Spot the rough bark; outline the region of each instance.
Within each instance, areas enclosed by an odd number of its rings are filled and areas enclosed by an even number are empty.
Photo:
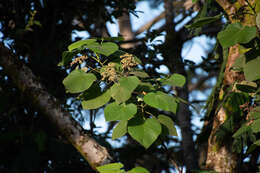
[[[88,135],[80,125],[79,123],[75,121],[69,113],[63,110],[57,99],[48,93],[47,91],[37,79],[36,77],[28,67],[20,62],[17,57],[14,56],[9,49],[8,49],[0,42],[0,64],[3,68],[6,73],[12,80],[24,95],[26,95],[32,104],[40,110],[51,122],[60,132],[75,147],[88,162],[91,167],[96,171],[96,167],[107,163],[111,162],[111,158],[107,150],[96,142],[93,138]]]
[[[216,112],[214,117],[212,129],[208,140],[208,144],[206,164],[206,168],[214,170],[218,172],[225,173],[231,173],[237,171],[238,161],[238,154],[233,152],[231,146],[232,146],[230,142],[226,142],[221,146],[216,139],[215,133],[219,127],[223,124],[226,119],[228,115],[223,107],[214,111]],[[244,79],[244,75],[238,72],[232,71],[231,67],[232,67],[235,61],[240,55],[239,51],[239,47],[240,46],[236,45],[229,48],[229,52],[225,70],[224,77],[220,92],[228,92],[225,90],[235,82],[240,81]],[[240,0],[236,6],[232,4],[227,0],[216,0],[219,5],[221,6],[228,16],[230,23],[239,22],[243,25],[253,25],[255,20],[253,15],[249,16],[245,15],[243,19],[234,19],[232,16],[239,8],[245,5],[249,5],[244,0]],[[221,100],[216,100],[215,106],[221,104]],[[249,2],[253,4],[254,0]]]
[[[175,32],[175,25],[173,21],[174,18],[172,0],[164,0],[165,5],[166,31],[167,32],[165,44],[164,51],[163,55],[167,62],[169,68],[172,73],[178,73],[184,75],[186,78],[187,76],[186,72],[184,68],[184,64],[181,56],[181,52],[183,43],[182,40],[177,32]],[[182,141],[182,145],[185,167],[186,165],[187,172],[191,172],[193,170],[198,168],[197,155],[196,150],[195,152],[195,147],[192,136],[191,123],[191,113],[187,104],[180,103],[178,108],[177,117],[179,125],[181,129]],[[188,83],[186,83],[183,88],[176,88],[177,96],[187,101],[189,96],[188,87]]]

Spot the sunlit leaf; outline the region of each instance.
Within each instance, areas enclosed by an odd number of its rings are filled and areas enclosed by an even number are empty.
[[[73,43],[68,46],[68,50],[71,51],[75,49],[79,48],[84,45],[92,44],[96,42],[96,39],[90,39],[86,40],[81,40]]]
[[[136,118],[131,119],[128,124],[128,132],[131,136],[132,137],[147,149],[148,148],[152,145],[153,142],[157,139],[161,132],[161,126],[157,119],[153,118],[149,118],[145,120],[140,117],[136,117]]]
[[[121,120],[116,126],[113,130],[112,137],[113,140],[119,138],[123,136],[127,133],[127,125],[128,121],[126,120]]]
[[[167,127],[169,134],[170,135],[174,136],[178,136],[176,129],[174,125],[174,124],[173,120],[169,117],[164,115],[159,115],[158,117],[158,121],[162,124]]]
[[[258,70],[260,66],[260,56],[258,56],[258,57],[254,59],[247,62],[244,67],[244,71],[245,77],[247,81],[252,81],[260,79],[260,70]]]
[[[123,164],[119,163],[110,163],[112,164],[108,164],[101,166],[97,167],[96,169],[101,173],[121,173],[123,172],[119,169],[123,168]]]
[[[104,112],[106,121],[126,120],[128,120],[132,118],[137,112],[137,106],[131,103],[129,104],[122,104],[120,105],[115,102],[113,102],[105,107]]]
[[[226,48],[234,45],[238,43],[247,43],[256,37],[257,32],[257,28],[254,26],[244,26],[239,23],[232,23],[234,24],[229,24],[226,29],[220,32],[219,32],[217,37],[220,42],[223,48]]]
[[[63,83],[65,87],[67,92],[74,93],[78,93],[83,91],[89,88],[96,79],[95,75],[91,73],[86,73],[82,70],[73,70],[63,81]]]
[[[136,167],[127,172],[128,173],[148,173],[150,172],[146,169],[142,167]]]
[[[110,92],[110,90],[107,90],[107,91],[103,93],[103,94],[91,99],[85,98],[88,100],[84,100],[83,99],[82,104],[83,109],[96,109],[104,105],[109,101],[111,97]]]
[[[185,85],[186,80],[184,76],[180,74],[174,73],[176,74],[171,75],[169,78],[164,80],[162,84],[164,85],[168,85],[180,87],[183,87],[184,83]]]
[[[87,48],[93,51],[94,52],[99,53],[97,54],[101,54],[107,56],[108,56],[112,54],[118,50],[118,48],[117,44],[110,42],[106,42],[101,44],[96,42],[88,45],[86,45],[86,49]]]
[[[170,111],[174,113],[176,113],[177,107],[177,102],[175,98],[174,97],[160,91],[153,93],[148,93],[148,94],[144,96],[144,102],[149,105],[155,108],[161,109],[166,111]]]
[[[126,101],[130,98],[132,93],[138,85],[140,82],[140,81],[137,77],[133,76],[129,76],[131,77],[124,77],[120,78],[120,80],[111,87],[111,96],[115,99],[117,103],[121,103]]]

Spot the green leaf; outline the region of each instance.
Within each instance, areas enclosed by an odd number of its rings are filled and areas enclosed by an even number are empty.
[[[119,79],[118,83],[115,83],[111,88],[111,95],[115,100],[117,103],[121,103],[126,101],[130,98],[132,93],[138,85],[140,82],[140,81],[137,77],[133,76],[129,76],[131,77],[123,77]]]
[[[244,92],[250,93],[254,93],[255,92],[257,88],[257,84],[255,82],[243,81],[241,82],[237,84],[236,83],[236,88],[241,91]]]
[[[252,151],[256,149],[257,146],[260,146],[260,140],[255,141],[252,145],[251,144],[247,151],[246,154],[247,152],[247,154],[252,152]]]
[[[128,123],[128,132],[131,136],[132,137],[147,149],[148,148],[150,147],[153,142],[157,139],[161,132],[161,126],[159,122],[155,118],[151,118],[144,120],[140,117],[138,117],[131,119]]]
[[[233,24],[229,24],[226,29],[220,32],[219,32],[217,37],[221,44],[223,48],[227,48],[234,45],[238,43],[247,43],[256,37],[257,32],[257,28],[254,26],[250,27],[248,26],[244,26],[239,23],[235,23]]]
[[[59,62],[58,66],[63,66],[67,65],[78,52],[79,51],[64,51],[62,54],[62,60],[63,61]]]
[[[217,15],[213,17],[202,17],[200,18],[190,25],[187,25],[184,27],[189,28],[196,28],[201,27],[207,24],[214,22],[218,20],[222,17],[222,14],[218,14],[220,15]]]
[[[82,105],[83,109],[96,109],[104,105],[108,102],[109,102],[110,98],[111,98],[110,91],[111,90],[107,90],[107,91],[103,93],[103,94],[96,97],[88,100],[84,100],[82,101]]]
[[[123,166],[123,164],[119,163],[110,163],[112,164],[108,164],[101,166],[97,167],[96,169],[101,173],[119,173],[123,172],[120,170]]]
[[[174,73],[176,74],[171,75],[169,78],[164,81],[163,80],[163,85],[168,85],[180,87],[183,87],[184,83],[185,85],[186,80],[184,76],[180,74]]]
[[[140,78],[146,78],[150,76],[145,72],[143,71],[135,71],[128,73],[131,74]]]
[[[113,140],[119,138],[123,136],[127,133],[127,125],[128,121],[127,120],[123,120],[119,122],[113,130],[112,137]]]
[[[254,143],[255,145],[260,146],[260,139],[255,142]]]
[[[67,91],[67,92],[74,93],[78,93],[83,91],[89,88],[96,79],[95,75],[91,73],[86,73],[82,70],[73,70],[63,81],[63,83]]]
[[[105,107],[104,112],[106,121],[126,120],[128,120],[132,118],[137,112],[137,106],[131,103],[129,104],[122,104],[120,105],[115,102],[113,102]]]
[[[252,81],[260,79],[260,69],[259,71],[260,63],[260,56],[258,56],[258,57],[252,60],[247,62],[244,67],[244,71],[245,77],[247,81]]]
[[[257,24],[258,29],[260,29],[260,13],[257,13],[256,22],[256,26]]]
[[[250,127],[249,126],[245,124],[246,125],[243,125],[234,133],[232,137],[235,138],[240,136],[250,130]]]
[[[253,132],[256,133],[260,132],[260,119],[258,119],[254,121],[253,122],[250,126],[251,126]]]
[[[88,45],[86,45],[86,49],[87,48],[93,51],[94,52],[99,53],[97,54],[101,54],[107,56],[108,56],[112,54],[118,50],[118,48],[117,44],[110,42],[106,42],[101,44],[96,42],[93,43]]]
[[[124,41],[124,38],[120,36],[118,37],[104,37],[97,40],[113,41]]]
[[[127,172],[128,173],[148,173],[150,172],[146,169],[142,167],[136,167],[132,169]]]
[[[88,39],[86,40],[81,40],[73,43],[68,46],[68,50],[71,51],[75,49],[82,47],[80,46],[92,44],[96,42],[96,39]]]
[[[175,98],[174,97],[164,93],[160,91],[159,91],[155,93],[148,93],[148,94],[144,96],[144,102],[149,105],[155,108],[161,109],[166,111],[170,111],[174,113],[176,113],[177,107],[177,102]]]
[[[169,134],[170,135],[174,136],[178,136],[176,129],[174,125],[174,123],[170,117],[163,115],[159,115],[158,117],[158,121],[162,124],[167,127]]]
[[[235,61],[232,67],[235,71],[236,70],[243,71],[243,70],[245,63],[245,59],[246,59],[244,54],[241,54]]]

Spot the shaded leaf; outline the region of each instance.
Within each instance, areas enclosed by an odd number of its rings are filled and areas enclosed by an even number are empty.
[[[227,48],[234,45],[238,43],[247,43],[256,37],[257,31],[256,27],[255,26],[249,27],[251,26],[244,26],[239,23],[232,23],[234,24],[229,24],[226,29],[220,32],[219,32],[217,37],[220,42],[223,48]]]
[[[218,20],[222,17],[222,14],[218,14],[220,15],[217,15],[213,17],[202,17],[200,18],[190,25],[187,25],[184,27],[189,28],[196,28],[201,27],[207,24],[214,22]],[[196,1],[198,0],[194,0],[192,1]]]
[[[148,93],[148,94],[144,96],[144,102],[150,106],[167,111],[172,111],[170,112],[176,113],[177,107],[177,102],[175,98],[174,97],[164,93],[160,91],[153,93]]]
[[[75,49],[79,48],[84,45],[92,44],[96,42],[96,39],[89,39],[85,40],[81,40],[73,43],[68,46],[68,50],[71,51]]]
[[[140,81],[137,77],[133,76],[129,76],[131,77],[124,77],[120,78],[120,80],[111,87],[111,95],[115,100],[117,103],[121,103],[126,101],[130,98],[132,93],[138,85],[140,82]]]
[[[154,118],[151,118],[144,120],[140,117],[136,117],[136,118],[131,119],[128,124],[128,132],[131,136],[132,137],[147,149],[148,148],[152,145],[153,142],[157,139],[161,132],[161,126],[159,122]]]
[[[257,88],[257,84],[253,82],[243,81],[241,82],[237,84],[236,83],[236,88],[241,91],[249,93],[251,93],[255,92]]]
[[[173,120],[169,117],[164,115],[159,115],[158,117],[158,121],[162,124],[167,127],[169,134],[170,135],[174,136],[178,136],[176,129],[174,125],[174,124]]]
[[[78,52],[79,51],[64,51],[62,54],[62,60],[63,61],[59,62],[58,66],[63,66],[67,65]]]
[[[127,133],[127,125],[128,121],[126,120],[121,120],[116,126],[113,130],[112,137],[113,140],[119,138],[123,136]]]
[[[107,91],[103,93],[103,94],[91,99],[84,100],[82,101],[82,105],[83,109],[96,109],[104,105],[108,102],[109,102],[110,98],[111,98],[110,91],[111,90],[107,90]]]
[[[113,102],[105,107],[104,112],[106,121],[126,120],[128,120],[132,118],[137,112],[137,106],[131,103],[129,104],[122,104],[120,105],[115,102]]]
[[[232,137],[235,138],[240,136],[250,130],[250,127],[245,124],[246,125],[243,125],[234,133]]]
[[[89,88],[96,79],[95,75],[91,73],[86,73],[82,70],[73,70],[63,81],[63,83],[65,87],[67,92],[74,93],[78,93],[83,91]]]

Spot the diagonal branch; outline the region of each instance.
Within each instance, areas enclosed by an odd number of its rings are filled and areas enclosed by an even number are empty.
[[[54,126],[56,126],[60,133],[66,137],[88,162],[93,169],[96,170],[96,167],[111,162],[111,158],[106,148],[105,148],[100,145],[91,137],[87,134],[77,121],[75,121],[69,113],[63,110],[57,99],[48,93],[47,91],[37,79],[30,69],[19,61],[18,62],[18,58],[13,55],[10,50],[0,43],[0,64],[8,75],[20,90],[22,92],[30,99],[31,103],[48,118]]]
[[[155,24],[165,18],[165,11],[162,12],[157,16],[150,21],[143,25],[138,29],[134,32],[135,37],[136,36],[147,30],[148,30]],[[178,10],[184,7],[185,2],[183,1],[173,1],[172,3],[175,8],[174,9],[176,13],[180,13],[175,10],[178,9]]]

